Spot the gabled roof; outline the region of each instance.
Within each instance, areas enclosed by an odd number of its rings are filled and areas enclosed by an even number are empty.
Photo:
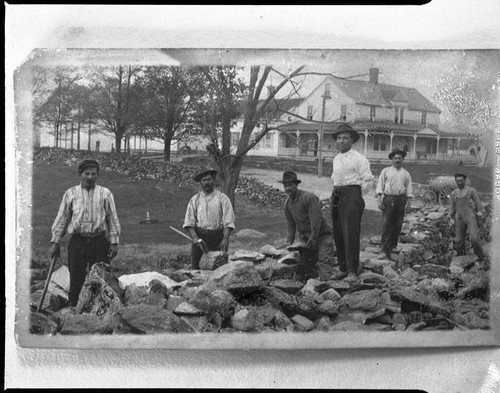
[[[279,118],[283,113],[287,112],[296,107],[303,101],[303,98],[289,98],[287,99],[275,99],[270,102],[265,110],[264,115],[268,112],[273,118]],[[241,114],[245,113],[245,106],[247,101],[245,99],[240,101],[239,105],[240,109],[240,118]],[[258,101],[257,110],[259,110],[264,103],[266,99],[262,99]]]
[[[442,111],[428,100],[428,99],[415,89],[401,86],[397,86],[378,83],[377,84],[365,81],[338,78],[334,77],[329,77],[343,92],[357,103],[367,105],[387,107],[393,107],[392,100],[407,99],[408,108],[414,110],[440,113]]]

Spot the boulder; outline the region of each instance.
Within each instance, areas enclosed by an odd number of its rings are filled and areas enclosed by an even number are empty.
[[[299,312],[300,308],[296,297],[285,292],[277,288],[269,287],[263,287],[263,295],[275,306],[283,309],[283,310],[288,316],[293,315]]]
[[[55,295],[51,292],[47,291],[45,295],[43,303],[40,309],[42,311],[50,312],[54,312],[64,307],[68,304],[68,300]],[[30,304],[33,308],[38,309],[43,293],[43,289],[40,289],[30,294]]]
[[[334,289],[340,293],[343,293],[349,290],[350,290],[350,286],[347,282],[339,280],[330,280],[332,281],[328,281],[327,284],[329,288]]]
[[[287,293],[291,294],[295,294],[301,290],[304,285],[301,281],[294,280],[288,279],[278,279],[280,280],[275,280],[271,281],[269,285],[279,289]]]
[[[315,322],[315,326],[316,330],[321,331],[329,331],[334,325],[333,323],[328,316],[323,316],[323,317],[319,319]]]
[[[209,322],[206,316],[186,316],[181,316],[181,320],[187,324],[193,331],[197,333],[212,332],[216,332],[218,331],[217,327],[216,327]]]
[[[278,261],[279,264],[290,265],[295,265],[299,264],[300,260],[300,258],[297,252],[289,252],[281,257]]]
[[[445,316],[449,316],[450,312],[447,307],[431,297],[418,293],[410,289],[395,289],[391,294],[392,297],[398,298],[402,300],[402,309],[408,311],[420,310],[427,311],[436,314],[440,314]]]
[[[387,278],[382,275],[371,272],[364,272],[359,275],[359,278],[365,283],[379,284],[383,285],[388,283],[389,281]]]
[[[430,278],[447,278],[449,273],[448,272],[448,268],[445,266],[434,264],[428,263],[424,265],[414,265],[411,267],[421,275],[423,276],[424,275]]]
[[[148,297],[149,293],[148,288],[143,286],[138,287],[136,284],[129,284],[125,289],[123,297],[125,305],[131,305],[145,303]]]
[[[308,294],[306,293],[312,294],[316,297],[318,295],[317,288],[324,283],[316,279],[308,279],[306,283],[302,288],[300,292],[301,292],[302,295]]]
[[[246,308],[241,310],[234,314],[231,318],[231,325],[234,329],[242,331],[250,331],[256,329],[260,322],[257,315],[253,309]]]
[[[143,286],[148,287],[149,283],[153,280],[157,280],[161,282],[168,288],[174,290],[180,287],[180,284],[176,281],[167,276],[154,271],[149,271],[135,274],[125,275],[119,276],[118,280],[120,288],[125,289],[129,285],[134,284],[139,287]]]
[[[393,328],[398,331],[402,331],[406,330],[407,327],[409,322],[409,319],[407,314],[406,314],[397,313],[393,315],[392,324]]]
[[[252,262],[237,261],[222,266],[214,271],[212,276],[205,285],[209,291],[220,289],[226,290],[231,293],[245,294],[253,292],[261,288],[263,284],[261,277],[255,268]]]
[[[484,273],[479,275],[467,275],[468,280],[464,282],[466,282],[465,286],[456,293],[457,298],[462,298],[475,297],[483,299],[487,299],[489,291],[489,277]]]
[[[238,250],[229,258],[233,261],[250,261],[257,262],[265,259],[267,257],[263,254],[258,252],[246,250]]]
[[[450,263],[449,268],[450,272],[458,274],[468,270],[474,265],[477,259],[477,255],[464,255],[462,256],[457,256],[453,257]]]
[[[316,299],[317,303],[322,303],[325,301],[329,300],[335,302],[337,302],[341,297],[341,296],[335,289],[331,288],[321,293]]]
[[[196,316],[204,315],[203,311],[200,310],[194,306],[187,302],[183,302],[177,306],[173,312],[177,315]]]
[[[101,317],[109,313],[114,314],[122,305],[122,300],[123,291],[120,287],[117,279],[112,272],[108,264],[102,262],[93,265],[86,278],[79,296],[76,308],[78,313],[89,313]]]
[[[217,290],[209,291],[205,286],[201,286],[193,289],[190,293],[185,295],[185,298],[193,305],[207,314],[212,318],[215,317],[215,314],[219,314],[223,318],[227,318],[232,315],[237,304],[233,296],[228,292],[224,290]]]
[[[177,307],[185,301],[183,297],[179,296],[170,296],[167,301],[166,307],[164,307],[168,310],[173,312]]]
[[[55,335],[58,329],[58,324],[53,320],[49,317],[39,312],[31,312],[29,318],[29,330],[30,334],[47,335]]]
[[[334,301],[330,300],[326,300],[322,302],[321,302],[318,307],[318,311],[323,314],[330,316],[336,315],[338,313],[339,307],[338,303]]]
[[[112,319],[109,314],[106,318],[100,318],[99,316],[91,314],[75,314],[68,313],[60,315],[60,333],[65,335],[96,334],[111,334],[113,331]]]
[[[383,274],[387,279],[392,281],[397,279],[401,277],[399,273],[390,266],[385,266],[383,269]]]
[[[113,333],[125,333],[127,332],[141,334],[153,334],[165,332],[192,332],[193,328],[172,312],[158,306],[142,304],[138,305],[127,306],[118,311],[119,323]]]
[[[419,274],[418,272],[411,268],[406,268],[402,273],[402,277],[407,280],[412,281],[416,281],[420,275]]]
[[[239,240],[250,239],[263,239],[267,237],[268,236],[264,233],[251,229],[240,229],[235,235],[233,236]]]
[[[274,315],[272,322],[272,324],[276,329],[281,330],[285,329],[289,326],[294,324],[293,323],[282,311],[278,310],[277,310]]]
[[[220,267],[228,263],[228,257],[227,253],[220,251],[214,251],[212,252],[204,253],[201,258],[199,266],[203,270],[215,270]]]
[[[314,324],[312,321],[305,317],[301,315],[297,314],[290,319],[294,323],[296,328],[300,331],[309,331],[313,329],[314,328]]]
[[[285,249],[278,249],[271,245],[268,244],[264,246],[258,251],[262,254],[269,257],[275,258],[279,258],[284,257],[284,256],[289,254],[289,252]]]
[[[48,292],[49,292],[57,296],[67,300],[68,299],[70,283],[70,278],[69,271],[67,265],[62,265],[60,268],[54,271],[51,277],[48,288]]]
[[[350,310],[358,310],[373,311],[379,308],[380,304],[380,298],[381,290],[377,289],[371,290],[363,290],[345,295],[340,301],[341,305],[347,306]]]
[[[275,280],[282,279],[289,279],[293,277],[298,268],[298,264],[292,264],[290,265],[286,264],[282,264],[278,261],[274,259],[267,259],[262,262],[254,265],[257,271],[263,280],[270,280],[271,278]]]

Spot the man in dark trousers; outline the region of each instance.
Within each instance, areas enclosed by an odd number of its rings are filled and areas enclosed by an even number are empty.
[[[333,135],[340,153],[333,158],[333,169],[331,177],[333,184],[333,188],[331,200],[332,210],[333,235],[337,251],[337,256],[340,272],[335,278],[356,282],[361,271],[359,260],[361,220],[365,205],[362,195],[367,193],[373,186],[373,176],[370,169],[370,163],[362,154],[352,149],[352,145],[358,141],[360,136],[353,128],[346,124],[341,124]]]
[[[380,174],[376,190],[378,201],[378,206],[382,213],[382,247],[383,257],[391,259],[391,251],[397,251],[397,245],[403,222],[405,211],[410,208],[413,195],[412,181],[409,172],[402,168],[402,163],[407,153],[403,150],[396,149],[389,154],[389,158],[392,160],[392,166],[384,168]]]
[[[455,220],[455,231],[458,255],[464,255],[465,252],[464,247],[466,233],[469,237],[474,251],[481,261],[484,259],[484,252],[480,240],[478,224],[478,217],[483,217],[483,207],[480,201],[477,191],[473,188],[466,185],[466,175],[458,172],[455,176],[455,181],[458,188],[452,191],[451,195],[450,214],[451,218]]]
[[[109,189],[96,185],[100,167],[98,162],[93,159],[83,159],[78,166],[78,170],[81,180],[80,184],[67,190],[64,195],[56,218],[52,226],[52,234],[50,254],[52,258],[60,256],[60,242],[67,231],[71,236],[68,246],[68,267],[70,276],[69,304],[73,307],[77,305],[79,295],[84,282],[88,266],[89,270],[96,262],[109,263],[117,254],[120,233],[121,229],[117,214],[113,195]]]
[[[331,278],[333,271],[333,251],[332,230],[328,225],[321,211],[321,207],[319,199],[316,195],[308,191],[298,190],[298,184],[302,183],[297,177],[296,173],[291,171],[285,171],[281,182],[285,191],[288,195],[284,210],[287,221],[287,241],[289,245],[293,244],[297,233],[304,246],[299,249],[300,259],[300,263],[298,275],[299,280],[307,281],[308,278],[318,278],[322,281],[326,281]]]
[[[190,235],[193,241],[191,249],[191,263],[193,269],[200,269],[199,264],[204,251],[197,244],[199,239],[203,240],[211,251],[219,251],[228,252],[229,241],[231,232],[235,227],[235,218],[233,208],[229,197],[223,193],[215,189],[215,179],[217,172],[216,170],[207,170],[197,174],[194,178],[195,181],[200,183],[202,190],[192,197],[188,204],[185,216],[183,227]]]

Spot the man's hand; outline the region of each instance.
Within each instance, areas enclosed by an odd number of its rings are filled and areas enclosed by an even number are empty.
[[[118,244],[111,244],[108,251],[108,257],[111,261],[117,255],[118,251]]]
[[[52,244],[51,242],[50,254],[52,259],[53,258],[60,257],[60,244],[58,243],[53,242]]]
[[[477,213],[477,217],[483,217],[483,212],[479,211]]]
[[[314,238],[312,238],[307,241],[307,247],[311,249],[316,249],[317,247],[317,240]]]
[[[407,199],[406,205],[405,208],[405,213],[409,213],[411,209],[411,199]]]
[[[229,239],[224,237],[221,242],[219,246],[220,251],[227,253],[228,251],[229,243]]]

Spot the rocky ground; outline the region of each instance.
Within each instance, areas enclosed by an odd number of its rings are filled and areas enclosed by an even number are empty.
[[[229,255],[210,253],[205,255],[200,270],[181,269],[116,276],[113,267],[97,263],[88,274],[76,307],[67,307],[69,276],[66,265],[54,272],[41,312],[31,312],[31,333],[38,334],[152,334],[166,332],[268,332],[285,331],[296,332],[350,330],[393,331],[489,329],[489,259],[479,262],[468,244],[466,255],[458,257],[453,247],[453,229],[445,207],[435,205],[426,207],[416,207],[406,216],[398,250],[388,260],[380,255],[380,237],[362,238],[361,259],[363,270],[359,282],[309,280],[305,283],[295,280],[299,257],[276,244],[268,244],[256,250],[237,250]],[[134,177],[151,176],[179,181],[188,181],[196,169],[178,168],[174,165],[144,163],[137,158],[125,157],[119,161],[104,156],[99,158],[103,165]],[[39,304],[47,271],[45,267],[33,266],[31,274],[31,304],[34,309]],[[481,224],[481,234],[485,249],[489,250],[492,208],[490,201],[484,201],[486,215]],[[242,244],[255,244],[255,238],[265,242],[267,234],[243,228],[233,236]],[[48,148],[35,158],[60,162],[65,153]],[[254,184],[264,187],[261,183],[243,179],[241,189],[256,193]],[[81,157],[73,153],[67,155],[68,165],[74,165]],[[272,195],[264,203],[280,199]],[[329,209],[327,200],[324,209]]]

